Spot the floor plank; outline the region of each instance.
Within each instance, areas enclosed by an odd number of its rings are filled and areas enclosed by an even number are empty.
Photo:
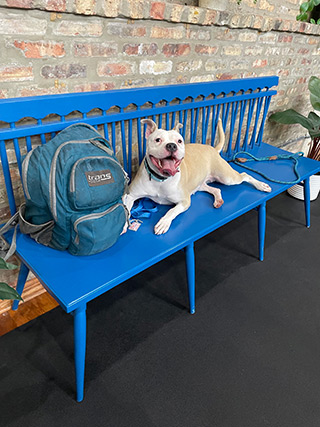
[[[18,327],[55,308],[58,304],[46,291],[40,295],[30,300],[25,302],[19,306],[18,310],[15,311],[11,310],[6,311],[0,314],[0,336],[4,335]]]

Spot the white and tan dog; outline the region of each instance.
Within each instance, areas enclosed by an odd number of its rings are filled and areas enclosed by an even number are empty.
[[[206,191],[214,196],[214,208],[219,208],[223,203],[220,190],[207,184],[214,181],[229,185],[234,185],[248,182],[261,191],[270,192],[271,188],[267,184],[257,180],[246,173],[238,173],[219,154],[223,147],[225,139],[221,119],[218,123],[219,137],[219,144],[214,148],[208,145],[198,144],[185,144],[179,130],[183,125],[177,124],[174,129],[168,131],[158,128],[154,121],[146,119],[141,121],[147,125],[146,132],[147,144],[146,155],[133,181],[130,185],[128,194],[124,196],[124,203],[130,213],[134,200],[147,197],[158,203],[169,205],[176,205],[166,213],[154,227],[154,232],[159,235],[167,232],[174,218],[189,208],[191,200],[191,195],[198,191]]]

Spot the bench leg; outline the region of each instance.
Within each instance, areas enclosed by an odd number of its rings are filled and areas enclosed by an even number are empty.
[[[76,386],[76,398],[78,402],[82,402],[84,395],[84,383],[85,365],[86,343],[86,305],[83,306],[73,312],[74,318],[74,352],[75,364]]]
[[[184,248],[186,257],[186,269],[187,275],[188,289],[189,301],[190,313],[193,314],[195,313],[195,264],[194,247],[194,243],[190,244]]]
[[[266,221],[266,202],[263,202],[258,208],[258,226],[259,246],[259,260],[263,262],[264,256],[264,247],[265,241]]]
[[[29,272],[29,269],[22,261],[21,264],[18,278],[17,283],[16,290],[21,296],[23,291],[27,277]],[[12,305],[12,310],[17,310],[19,304],[19,300],[14,300],[13,304]]]
[[[304,197],[305,211],[306,223],[306,227],[309,228],[310,226],[310,179],[309,177],[304,180]]]

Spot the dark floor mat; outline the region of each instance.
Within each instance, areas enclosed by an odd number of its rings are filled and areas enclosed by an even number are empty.
[[[284,194],[268,202],[265,262],[257,261],[257,212],[250,212],[196,243],[197,302],[195,315],[188,315],[184,255],[181,251],[88,304],[88,328],[85,397],[83,403],[77,404],[74,399],[73,344],[73,318],[59,308],[0,338],[0,426],[62,427],[63,426],[146,427],[287,427],[320,427],[320,260],[320,200],[311,203],[311,229],[305,229],[303,203]]]

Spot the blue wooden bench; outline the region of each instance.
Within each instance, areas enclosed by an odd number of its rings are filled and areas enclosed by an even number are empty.
[[[152,118],[161,127],[169,129],[178,121],[185,125],[181,131],[186,142],[214,144],[218,117],[222,118],[227,138],[224,157],[229,160],[238,150],[245,150],[257,156],[269,156],[284,153],[279,149],[262,142],[264,127],[271,98],[277,92],[272,88],[278,84],[278,77],[258,78],[99,92],[56,95],[0,100],[0,138],[1,160],[11,214],[15,213],[18,202],[10,173],[12,167],[17,168],[21,174],[21,157],[36,144],[44,143],[65,127],[76,122],[83,122],[94,125],[110,142],[130,176],[142,160],[145,149],[144,130],[141,125],[141,118]],[[238,186],[229,187],[220,185],[225,203],[220,209],[213,209],[211,195],[199,192],[193,196],[190,209],[176,218],[165,235],[157,236],[153,233],[153,227],[168,208],[162,205],[149,219],[145,219],[137,232],[127,231],[110,250],[88,257],[75,257],[66,252],[60,252],[40,245],[27,236],[17,233],[17,254],[22,261],[16,290],[21,293],[30,269],[67,313],[72,313],[74,317],[74,343],[77,401],[83,400],[86,344],[86,306],[88,302],[163,259],[180,250],[185,250],[190,313],[195,313],[195,275],[194,242],[237,217],[253,209],[258,210],[259,259],[263,258],[267,201],[287,189],[290,185],[271,183],[272,193],[263,193],[245,183]],[[320,170],[320,163],[306,158],[299,158],[298,170],[305,190],[306,225],[310,226],[309,177]],[[292,162],[280,160],[273,162],[262,162],[253,166],[280,180],[295,180]],[[16,160],[12,165],[8,156],[9,149],[15,153]],[[243,171],[242,166],[236,165],[236,170]],[[12,308],[17,309],[17,301]],[[10,233],[6,236],[10,241]]]

